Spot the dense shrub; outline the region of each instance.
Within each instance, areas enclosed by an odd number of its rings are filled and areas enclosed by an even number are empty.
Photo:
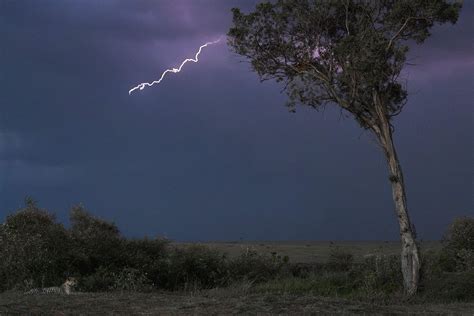
[[[452,224],[449,227],[443,238],[443,248],[440,257],[440,263],[443,269],[450,272],[461,271],[466,271],[474,269],[474,218],[468,217],[462,217],[454,220]]]
[[[433,278],[438,278],[442,277],[443,272],[443,268],[440,262],[440,252],[438,251],[431,250],[429,251],[421,252],[420,260],[421,262],[420,276],[419,291],[422,292],[428,287],[430,283]]]
[[[233,280],[242,280],[244,279],[256,282],[260,282],[269,280],[279,275],[284,270],[289,270],[288,267],[288,257],[282,258],[273,253],[271,256],[260,254],[253,250],[249,250],[230,262],[229,269],[230,274]]]
[[[290,277],[274,278],[262,283],[254,285],[257,292],[267,292],[293,294],[309,294],[321,296],[348,296],[353,293],[357,286],[356,282],[348,272],[332,272],[327,270],[319,273],[311,273],[303,278],[299,277]]]
[[[331,270],[336,271],[349,271],[352,266],[354,260],[353,259],[353,254],[339,247],[331,247],[331,248],[328,260],[328,266]]]
[[[449,227],[444,237],[444,242],[450,247],[456,249],[463,249],[474,250],[474,218],[465,216],[465,217],[456,218]]]
[[[114,272],[110,271],[110,268],[102,266],[99,266],[93,273],[83,274],[79,277],[79,281],[77,286],[77,290],[83,292],[95,292],[108,291],[112,289],[114,285],[115,279]]]
[[[170,260],[169,258],[171,249],[169,240],[162,238],[151,239],[146,238],[142,239],[124,240],[124,250],[123,254],[126,267],[137,270],[147,278],[153,287],[162,288],[166,286],[169,279],[168,275]]]
[[[458,272],[446,272],[439,274],[437,274],[425,279],[423,285],[423,290],[419,293],[422,297],[428,300],[438,302],[467,301],[474,301],[474,270]]]
[[[357,280],[360,288],[365,296],[370,297],[379,297],[402,290],[402,282],[401,263],[400,256],[396,255],[388,255],[376,254],[365,258],[363,263],[354,268],[354,276]]]
[[[167,262],[167,269],[164,274],[160,279],[162,282],[161,286],[168,289],[209,288],[226,284],[228,279],[228,270],[226,257],[219,252],[208,247],[200,245],[193,245],[185,247],[176,247],[171,249]]]
[[[92,274],[100,267],[113,271],[118,271],[126,264],[124,256],[125,251],[124,240],[121,236],[119,230],[115,224],[106,221],[90,215],[82,206],[74,206],[70,213],[70,223],[71,221],[70,235],[73,242],[73,251],[74,255],[73,262],[76,272],[81,275]]]
[[[124,268],[118,273],[113,273],[114,280],[113,284],[111,288],[112,290],[129,291],[142,292],[146,291],[150,291],[153,287],[153,285],[146,274],[138,269],[130,268]]]
[[[352,257],[340,249],[337,249],[327,263],[316,265],[292,265],[291,271],[296,274],[289,276],[278,278],[273,278],[268,281],[255,286],[256,292],[273,292],[295,294],[309,294],[325,296],[336,296],[360,299],[358,298],[384,299],[389,297],[394,294],[402,291],[400,261],[398,256],[375,255],[367,257],[362,263],[356,263],[352,262]]]
[[[324,270],[326,269],[327,264],[321,263],[295,263],[289,265],[289,271],[290,275],[296,277],[300,278],[304,278],[310,276],[311,274],[315,274],[320,273]]]
[[[43,209],[38,208],[35,202],[30,199],[26,201],[25,207],[8,216],[5,222],[1,225],[0,234],[0,290],[40,286],[47,286],[62,283],[70,272],[69,251],[71,243],[66,230],[55,218],[52,214]]]
[[[136,291],[138,292],[151,291],[154,287],[151,281],[145,273],[137,269],[126,267],[116,271],[112,271],[109,267],[100,266],[94,273],[80,277],[77,288],[79,291],[88,292],[119,291]]]

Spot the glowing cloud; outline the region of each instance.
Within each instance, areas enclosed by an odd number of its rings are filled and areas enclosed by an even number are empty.
[[[203,48],[216,43],[220,42],[221,38],[211,42],[208,42],[200,46],[199,49],[195,55],[194,59],[190,58],[184,60],[178,68],[174,68],[168,69],[164,71],[159,79],[151,82],[151,83],[146,82],[138,84],[138,85],[129,90],[129,95],[134,91],[138,89],[142,90],[147,86],[151,86],[155,84],[159,84],[164,78],[167,73],[169,72],[173,73],[177,73],[181,71],[182,67],[188,62],[192,61],[192,62],[196,63],[200,60],[198,58]]]

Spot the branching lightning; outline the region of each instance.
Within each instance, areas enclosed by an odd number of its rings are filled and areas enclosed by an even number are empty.
[[[151,86],[155,84],[159,84],[164,78],[166,74],[170,72],[172,73],[176,73],[180,72],[182,68],[186,63],[191,61],[195,63],[196,63],[200,60],[198,58],[203,48],[209,46],[207,45],[212,45],[218,43],[223,38],[220,38],[216,40],[211,42],[208,42],[200,46],[199,49],[195,55],[194,59],[192,58],[185,59],[178,68],[174,68],[168,69],[164,71],[159,79],[151,82],[151,83],[146,82],[138,84],[138,85],[129,90],[129,95],[134,91],[138,89],[142,90],[147,86]]]

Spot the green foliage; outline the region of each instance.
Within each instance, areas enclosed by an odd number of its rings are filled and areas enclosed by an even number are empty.
[[[315,274],[311,274],[304,278],[292,277],[275,278],[263,283],[257,284],[255,287],[255,291],[260,292],[283,293],[290,294],[309,294],[321,296],[346,296],[354,290],[356,283],[352,280],[350,275],[346,272],[327,272]]]
[[[321,273],[326,269],[327,263],[326,264],[320,263],[296,263],[290,265],[289,269],[292,276],[300,278],[305,278],[312,274],[316,274]]]
[[[375,254],[366,258],[362,263],[353,263],[348,271],[337,270],[328,262],[322,266],[312,267],[313,272],[301,273],[294,275],[272,278],[266,281],[253,285],[253,291],[259,293],[282,293],[296,295],[308,294],[332,297],[342,297],[361,300],[388,301],[398,297],[402,297],[403,289],[399,256]],[[474,300],[474,291],[471,290],[474,283],[474,271],[469,271],[452,273],[440,271],[439,254],[432,252],[428,252],[423,255],[422,277],[418,299],[427,302],[437,302],[470,301]]]
[[[115,278],[114,273],[110,271],[108,267],[100,266],[92,273],[82,274],[78,281],[77,290],[83,292],[98,292],[111,290],[113,287],[115,282]]]
[[[0,290],[16,287],[21,288],[30,287],[55,285],[63,282],[70,270],[68,259],[70,246],[70,240],[64,227],[58,223],[53,215],[45,210],[39,208],[31,198],[26,200],[26,206],[15,213],[8,216],[5,222],[1,225],[0,234]]]
[[[77,277],[79,283],[77,289],[86,292],[109,291],[150,291],[155,289],[178,290],[200,290],[241,284],[249,291],[280,292],[296,294],[309,293],[326,296],[338,296],[361,299],[384,299],[402,292],[402,281],[399,256],[376,254],[366,256],[362,263],[354,262],[352,254],[339,247],[331,248],[327,263],[311,264],[291,264],[287,256],[281,257],[275,252],[265,255],[249,249],[234,259],[230,259],[218,251],[202,245],[182,246],[171,246],[168,240],[160,238],[127,239],[122,237],[116,225],[95,217],[86,212],[83,207],[74,207],[71,212],[71,228],[67,231],[48,211],[38,208],[36,202],[29,198],[24,208],[9,216],[0,228],[0,291],[59,285],[71,274]],[[454,221],[446,234],[443,251],[439,252],[431,251],[422,253],[420,297],[429,300],[472,300],[473,291],[470,291],[474,278],[472,267],[467,264],[472,261],[472,218],[461,218]],[[446,254],[456,254],[447,268]],[[451,270],[460,272],[445,272]]]
[[[217,251],[201,245],[193,245],[185,248],[174,248],[170,251],[167,268],[165,275],[161,278],[162,282],[161,286],[168,289],[182,289],[191,286],[196,286],[200,288],[209,288],[222,285],[226,283],[228,276],[227,264],[226,257]]]
[[[262,81],[272,79],[285,83],[284,88],[288,96],[290,109],[294,110],[297,103],[317,108],[329,103],[335,103],[353,115],[362,127],[371,129],[378,119],[375,108],[381,105],[388,118],[392,117],[400,113],[406,100],[407,92],[399,78],[406,61],[407,41],[414,40],[418,43],[422,42],[430,35],[429,31],[435,23],[456,23],[461,5],[456,3],[452,4],[444,0],[359,1],[289,0],[279,0],[257,4],[254,12],[245,14],[235,7],[233,11],[233,25],[228,32],[229,44],[235,52],[247,58]]]
[[[159,288],[164,288],[169,281],[168,273],[170,261],[170,254],[171,250],[169,244],[169,240],[161,238],[150,239],[145,238],[143,239],[139,239],[125,240],[123,244],[122,256],[123,256],[126,267],[134,269],[145,275],[154,287]]]
[[[474,250],[474,217],[466,217],[455,218],[454,220],[448,229],[444,237],[444,241],[447,247],[459,250],[463,249],[470,250]]]
[[[443,271],[442,265],[440,261],[440,252],[431,250],[432,251],[421,252],[421,257],[420,284],[419,288],[421,292],[425,289],[425,285],[428,281],[434,277],[438,277],[442,275]]]
[[[342,249],[343,248],[337,247],[331,247],[331,248],[328,260],[328,264],[331,269],[338,271],[349,271],[352,266],[354,260],[353,259],[353,254]]]
[[[403,285],[402,284],[401,261],[400,256],[396,255],[386,255],[376,254],[365,258],[364,262],[355,268],[355,273],[358,277],[359,281],[359,285],[366,297],[378,297],[400,291]]]
[[[93,274],[84,275],[79,279],[78,290],[84,292],[124,291],[144,292],[151,291],[154,287],[154,285],[145,272],[139,270],[134,268],[127,267],[114,271],[109,267],[100,266]]]
[[[118,273],[113,273],[112,276],[113,281],[112,286],[108,289],[114,290],[127,291],[144,292],[152,290],[153,285],[146,274],[137,269],[131,268],[124,268]]]
[[[423,291],[420,292],[420,296],[428,300],[439,302],[466,301],[474,301],[474,292],[473,288],[474,280],[474,270],[458,272],[451,272],[434,275],[432,277],[425,279]]]
[[[78,274],[89,274],[94,272],[100,266],[104,266],[114,270],[124,265],[123,259],[124,241],[116,225],[90,215],[82,206],[76,206],[71,209],[70,218],[71,225],[70,234],[73,242],[74,266]]]
[[[440,261],[441,265],[445,271],[455,272],[456,271],[465,271],[474,269],[474,218],[470,217],[462,217],[454,220],[448,229],[444,236],[443,241],[444,246],[441,252]]]
[[[349,254],[340,249],[333,251],[334,255],[324,266],[319,267],[312,272],[279,278],[274,278],[264,283],[255,286],[256,291],[261,292],[273,292],[293,294],[309,294],[327,296],[340,296],[350,298],[368,298],[372,299],[381,298],[385,298],[401,291],[402,287],[401,277],[400,260],[399,256],[376,256],[367,258],[362,264],[356,264],[350,259],[348,263]]]
[[[229,267],[231,278],[234,280],[241,280],[246,279],[255,282],[260,282],[269,280],[279,275],[285,267],[288,267],[288,260],[273,253],[271,257],[266,255],[260,254],[253,250],[249,249],[247,251],[229,263]]]
[[[454,220],[448,228],[443,239],[443,248],[438,252],[431,251],[423,253],[422,260],[422,266],[420,284],[420,296],[428,300],[435,301],[469,301],[474,299],[474,293],[473,289],[474,279],[474,219],[470,217],[461,217]]]

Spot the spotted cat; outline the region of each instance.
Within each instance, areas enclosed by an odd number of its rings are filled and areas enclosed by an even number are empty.
[[[77,285],[77,280],[74,278],[69,278],[59,287],[37,288],[29,290],[30,291],[25,292],[25,294],[64,294],[68,295],[72,293],[72,288]]]

